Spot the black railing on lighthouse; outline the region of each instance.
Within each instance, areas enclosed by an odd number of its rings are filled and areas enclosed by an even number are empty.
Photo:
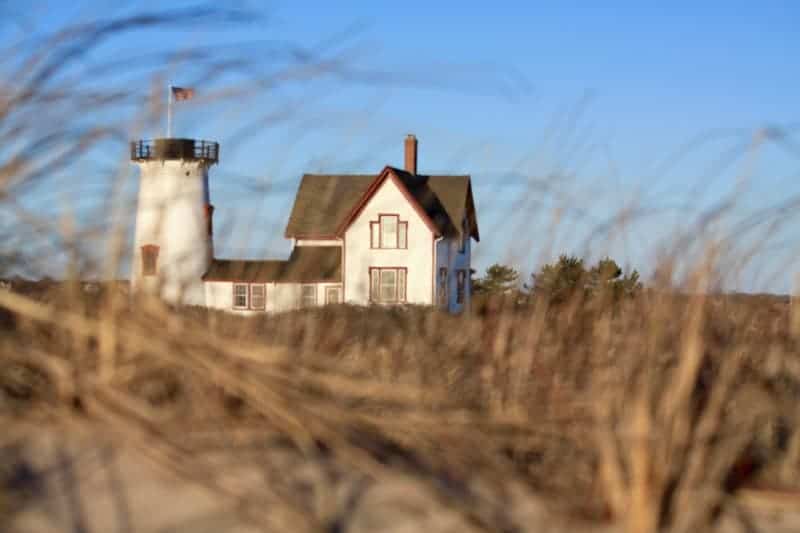
[[[158,139],[134,141],[130,143],[132,161],[177,159],[194,160],[201,160],[212,164],[218,162],[219,154],[219,146],[218,142],[190,139],[162,138]]]

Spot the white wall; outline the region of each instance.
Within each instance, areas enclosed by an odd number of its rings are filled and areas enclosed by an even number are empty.
[[[295,246],[342,246],[342,239],[322,239],[318,240],[310,239],[297,239],[294,243]]]
[[[264,311],[240,309],[233,309],[233,288],[234,282],[229,281],[204,282],[206,303],[209,308],[217,309],[243,315],[251,315],[266,312],[282,312],[300,308],[301,284],[297,283],[265,283],[266,289],[266,303]],[[341,287],[341,283],[317,283],[317,306],[325,305],[325,287]]]
[[[160,286],[161,296],[170,301],[202,306],[205,302],[203,283],[201,278],[208,268],[211,255],[211,241],[208,235],[205,207],[209,202],[208,189],[208,166],[199,161],[161,160],[138,162],[140,169],[140,181],[131,277],[132,291],[144,288],[154,289]],[[157,261],[158,277],[142,276],[141,246],[149,244],[160,246]]]
[[[407,267],[407,303],[432,304],[433,234],[419,214],[409,202],[393,180],[389,177],[381,186],[345,233],[344,263],[345,301],[349,303],[364,304],[369,303],[369,267]],[[378,214],[398,214],[401,221],[408,221],[408,231],[407,235],[408,249],[370,249],[370,221],[378,221]]]

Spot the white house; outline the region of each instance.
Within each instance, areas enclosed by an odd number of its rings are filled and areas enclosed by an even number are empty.
[[[284,235],[294,243],[288,260],[242,260],[214,258],[213,249],[212,208],[208,196],[208,167],[217,162],[218,145],[183,139],[159,139],[152,143],[140,142],[132,145],[132,158],[142,166],[142,171],[131,287],[158,290],[166,299],[246,314],[277,311],[334,303],[438,305],[454,313],[469,308],[470,299],[471,239],[480,240],[470,176],[433,176],[417,174],[417,139],[412,134],[405,139],[405,169],[387,166],[376,175],[303,175]]]

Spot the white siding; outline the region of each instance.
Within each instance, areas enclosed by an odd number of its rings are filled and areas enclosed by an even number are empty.
[[[356,219],[346,231],[344,257],[345,301],[349,303],[364,304],[369,303],[369,267],[407,267],[407,303],[432,304],[433,280],[432,270],[433,256],[433,234],[392,178],[388,178],[379,188]],[[408,221],[407,241],[409,249],[370,249],[370,221],[377,221],[380,214],[398,214],[401,221]]]
[[[279,312],[292,310],[299,307],[300,287],[298,284],[281,283],[268,285],[267,312]]]
[[[233,309],[233,282],[221,281],[216,281],[212,282],[204,282],[206,305],[208,308],[229,311],[244,315],[249,315],[259,313],[257,311]],[[267,303],[269,303],[269,288],[267,288]]]
[[[266,301],[265,310],[233,309],[233,288],[234,282],[229,281],[204,282],[207,307],[244,315],[251,315],[266,312],[281,312],[293,310],[300,307],[301,283],[266,283]],[[325,305],[325,287],[341,287],[341,283],[317,283],[317,306]]]
[[[310,239],[297,239],[294,244],[296,246],[342,246],[342,239],[322,239],[318,240]]]

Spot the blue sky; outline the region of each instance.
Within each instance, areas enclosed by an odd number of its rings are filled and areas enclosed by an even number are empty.
[[[714,231],[726,232],[746,214],[778,204],[800,193],[800,72],[795,63],[800,54],[800,5],[795,2],[673,2],[660,4],[636,2],[405,2],[274,2],[264,9],[266,18],[237,28],[209,25],[181,31],[153,31],[128,36],[96,52],[110,56],[124,50],[230,43],[254,58],[280,41],[347,50],[348,63],[363,72],[380,73],[377,79],[352,81],[327,77],[271,87],[243,101],[193,102],[176,107],[175,134],[221,141],[221,164],[212,170],[212,201],[216,205],[219,255],[255,257],[286,254],[290,245],[282,240],[283,225],[302,172],[377,172],[386,164],[401,165],[403,135],[414,132],[420,140],[420,171],[430,173],[468,173],[473,175],[483,240],[475,249],[477,269],[497,261],[511,261],[527,275],[540,262],[561,251],[596,256],[606,253],[647,273],[659,245],[735,190],[736,206]],[[769,238],[756,260],[730,289],[789,291],[791,276],[768,274],[790,264],[796,271],[800,226],[789,220],[766,235],[742,234],[742,244]],[[44,31],[66,21],[82,20],[102,12],[107,3],[60,3],[39,4],[28,13],[48,13]],[[616,239],[587,239],[593,230],[633,201],[648,214]],[[168,76],[175,85],[183,85],[195,74],[190,64],[175,64]],[[240,136],[243,123],[290,108],[292,113],[264,121]],[[199,95],[237,82],[232,76],[207,87],[195,87]],[[557,228],[553,230],[553,211],[560,206]]]

